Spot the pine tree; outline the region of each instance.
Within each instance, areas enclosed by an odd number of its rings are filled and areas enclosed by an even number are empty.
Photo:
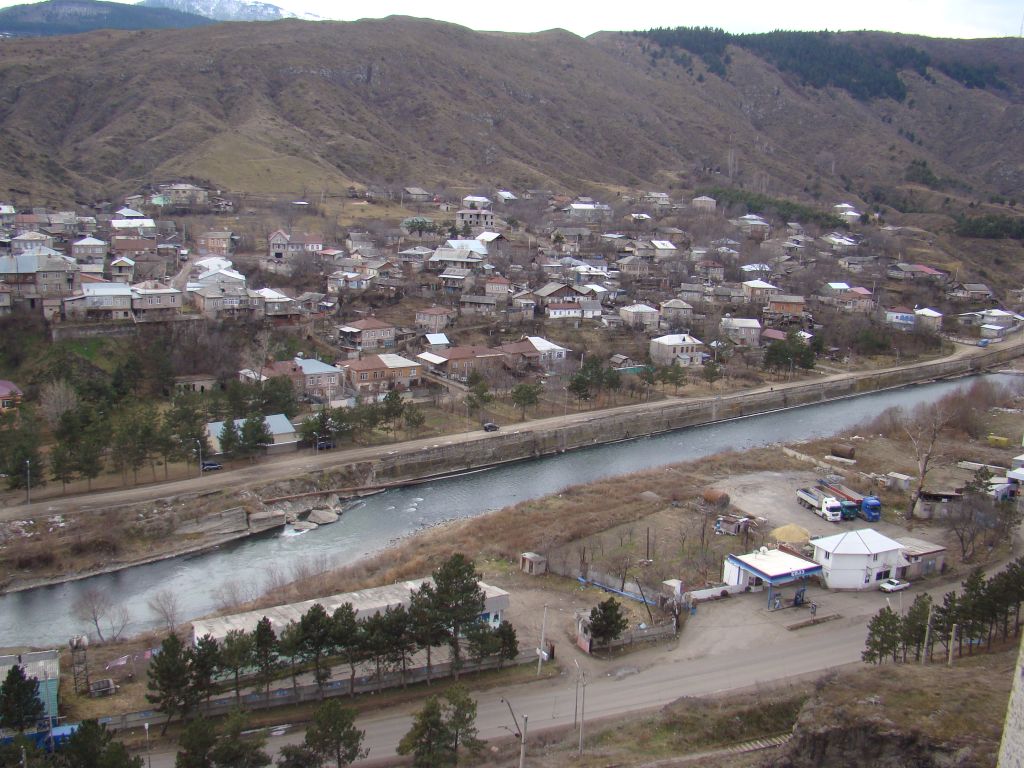
[[[500,669],[503,661],[511,661],[515,660],[519,653],[518,641],[516,631],[513,625],[508,620],[503,620],[499,625],[495,631],[495,635],[498,640],[499,646],[498,650],[499,668]]]
[[[192,683],[190,653],[175,634],[171,634],[161,643],[161,652],[153,658],[148,670],[147,700],[156,706],[156,710],[168,716],[161,733],[166,734],[167,728],[171,720],[178,714],[183,718],[190,712],[197,700]]]
[[[901,633],[901,618],[887,606],[880,610],[878,614],[870,620],[868,628],[868,635],[862,657],[865,662],[879,664],[890,658],[894,661],[898,661]]]
[[[356,710],[343,707],[337,699],[329,699],[318,706],[313,715],[313,721],[307,730],[304,745],[322,760],[331,759],[338,768],[342,768],[367,756],[368,750],[362,748],[365,732],[355,727]]]
[[[220,650],[218,658],[218,666],[220,670],[231,673],[233,678],[236,706],[240,706],[240,676],[242,671],[253,664],[253,639],[251,634],[239,629],[228,630],[228,632],[220,645]]]
[[[45,714],[45,707],[39,696],[39,683],[37,679],[26,676],[24,668],[16,663],[10,669],[0,689],[0,727],[16,730],[20,733],[36,724]]]
[[[259,621],[253,634],[253,662],[256,668],[256,681],[264,687],[268,698],[270,685],[279,670],[280,666],[277,638],[270,619],[264,615]]]
[[[228,418],[223,424],[219,437],[220,452],[226,456],[230,456],[238,451],[240,446],[241,440],[238,429],[233,419]]]
[[[412,764],[414,768],[439,768],[457,765],[457,760],[453,739],[446,722],[440,701],[435,695],[427,699],[423,706],[416,714],[411,728],[401,739],[397,751],[399,755],[413,755]]]
[[[332,627],[335,646],[350,667],[349,688],[349,695],[354,697],[354,689],[357,665],[368,656],[367,641],[363,624],[357,620],[355,612],[351,603],[345,603],[337,608],[332,617]]]
[[[302,650],[305,656],[314,662],[314,678],[322,697],[324,685],[330,677],[331,673],[330,666],[324,663],[326,657],[334,650],[336,633],[331,619],[321,604],[316,603],[300,618],[299,625],[300,641]]]
[[[447,630],[443,617],[437,609],[435,591],[432,585],[428,582],[423,582],[419,588],[412,593],[409,610],[410,620],[410,630],[418,647],[427,651],[427,684],[430,685],[432,673],[432,647],[440,646],[447,638]]]
[[[480,576],[475,570],[473,562],[460,553],[456,553],[433,572],[434,588],[434,608],[445,627],[447,640],[451,654],[454,677],[458,680],[461,657],[461,636],[466,628],[477,621],[484,609],[485,601],[484,594],[479,585]]]
[[[620,604],[613,598],[609,598],[592,608],[589,618],[591,638],[600,645],[608,643],[618,638],[628,626],[628,621],[622,613]]]
[[[243,735],[248,725],[245,715],[238,710],[228,716],[224,731],[210,751],[211,762],[215,768],[260,768],[271,764],[271,759],[263,749],[266,742],[265,737],[248,734]]]
[[[210,754],[217,740],[215,729],[210,721],[200,716],[193,720],[183,729],[179,742],[179,750],[176,756],[175,768],[212,768],[212,761]]]
[[[196,701],[203,700],[208,702],[213,692],[214,686],[213,680],[219,663],[220,649],[218,642],[211,635],[207,634],[198,639],[190,655],[190,671],[192,690]]]

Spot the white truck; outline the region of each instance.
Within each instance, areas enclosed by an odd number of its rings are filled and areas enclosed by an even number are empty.
[[[799,503],[812,510],[824,519],[830,522],[839,522],[842,518],[842,505],[836,497],[826,495],[816,488],[801,488],[796,491],[796,496]]]

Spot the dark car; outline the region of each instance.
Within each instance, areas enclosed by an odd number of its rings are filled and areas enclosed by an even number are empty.
[[[223,468],[221,464],[217,462],[211,461],[203,461],[201,465],[201,471],[205,472],[208,471],[215,471],[220,470]]]
[[[319,440],[316,445],[316,450],[320,451],[333,449],[335,446],[334,440]]]
[[[492,422],[487,422],[482,425],[482,429],[486,432],[495,432],[499,430],[499,426]]]

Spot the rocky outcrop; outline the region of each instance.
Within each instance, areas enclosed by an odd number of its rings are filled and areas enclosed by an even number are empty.
[[[333,523],[339,519],[339,515],[331,509],[315,509],[310,512],[307,520],[318,525],[323,525]]]

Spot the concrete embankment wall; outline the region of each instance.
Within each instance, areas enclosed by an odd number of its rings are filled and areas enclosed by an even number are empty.
[[[704,424],[916,383],[975,373],[1006,362],[1024,353],[1024,346],[1015,344],[968,357],[943,360],[907,368],[860,374],[839,379],[776,387],[768,391],[738,393],[695,400],[670,400],[655,404],[648,410],[595,411],[592,416],[563,427],[547,429],[526,423],[520,428],[510,424],[502,433],[483,436],[478,440],[442,445],[407,452],[399,450],[373,463],[372,482],[382,483],[435,476],[537,457]]]

